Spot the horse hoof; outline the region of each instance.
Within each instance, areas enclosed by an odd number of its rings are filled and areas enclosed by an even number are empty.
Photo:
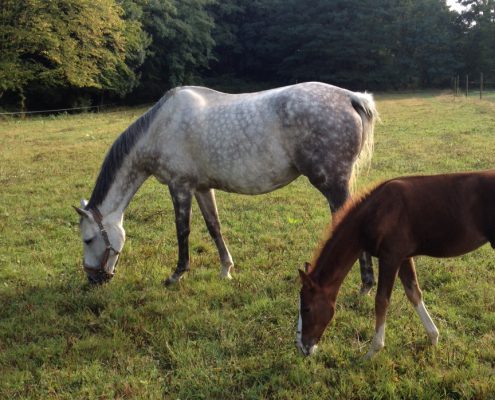
[[[363,284],[361,287],[360,291],[360,295],[366,296],[367,295],[370,293],[372,288],[373,288],[373,284],[369,285],[370,284]]]
[[[168,277],[163,283],[166,287],[170,286],[176,283],[181,279],[179,278],[178,278],[172,275],[173,276]]]
[[[430,339],[432,345],[435,346],[438,344],[438,340],[439,336],[438,332],[434,332],[428,335]]]
[[[172,280],[170,277],[168,278],[167,279],[163,281],[164,286],[170,286],[176,282],[177,281]]]
[[[230,265],[227,267],[222,267],[221,272],[220,270],[220,275],[221,279],[232,280],[232,276],[231,276],[230,272],[233,266],[234,265]]]
[[[226,273],[221,273],[220,275],[221,279],[230,280],[232,280],[233,279],[231,274],[230,273],[229,271],[228,273],[224,274]]]

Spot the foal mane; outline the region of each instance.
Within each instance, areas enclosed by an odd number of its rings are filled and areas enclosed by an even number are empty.
[[[326,230],[315,251],[311,264],[311,271],[316,265],[316,263],[320,257],[325,246],[339,228],[346,218],[349,215],[361,204],[369,197],[370,193],[374,191],[377,187],[383,184],[383,182],[371,186],[350,197],[332,217],[332,222],[328,225]]]
[[[115,178],[115,176],[122,165],[126,157],[131,151],[137,142],[146,132],[161,106],[172,96],[175,91],[173,89],[166,92],[164,96],[151,108],[143,115],[131,124],[114,142],[106,155],[95,184],[92,194],[88,203],[85,209],[93,209],[104,200]]]

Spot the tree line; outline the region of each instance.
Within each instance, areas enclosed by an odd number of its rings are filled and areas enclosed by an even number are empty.
[[[73,106],[115,102],[129,103],[154,101],[170,87],[188,84],[204,84],[232,91],[318,80],[360,90],[378,90],[442,87],[449,85],[452,76],[461,73],[495,73],[495,0],[457,0],[466,8],[460,13],[451,11],[442,0],[2,0],[0,8],[0,108],[32,108],[51,106]]]

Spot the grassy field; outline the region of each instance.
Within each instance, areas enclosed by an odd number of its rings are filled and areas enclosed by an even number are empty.
[[[297,270],[313,253],[330,218],[324,198],[303,178],[269,195],[251,197],[217,192],[217,199],[224,232],[236,265],[232,282],[220,281],[218,255],[195,204],[191,238],[192,270],[179,285],[169,289],[160,284],[177,262],[173,210],[167,189],[150,178],[127,208],[125,223],[128,238],[116,277],[107,285],[89,289],[81,266],[82,248],[78,233],[78,217],[70,206],[78,204],[81,197],[88,198],[106,150],[120,132],[145,110],[134,109],[107,113],[0,121],[0,398],[67,399],[159,398],[174,399],[404,399],[495,399],[495,255],[489,245],[457,259],[418,258],[417,267],[425,301],[441,333],[438,348],[431,348],[418,317],[407,301],[399,282],[394,290],[388,320],[385,350],[370,361],[363,360],[374,328],[374,296],[359,297],[359,272],[355,265],[339,294],[336,318],[323,337],[318,354],[311,358],[302,358],[294,346],[299,285]],[[357,184],[362,188],[383,179],[400,175],[495,168],[495,103],[432,93],[376,95],[383,122],[377,126],[374,162],[368,175],[361,176]]]

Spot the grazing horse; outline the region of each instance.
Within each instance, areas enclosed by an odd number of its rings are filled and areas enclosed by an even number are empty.
[[[366,251],[379,259],[378,281],[375,304],[376,321],[375,332],[367,357],[370,357],[384,347],[386,313],[395,279],[398,273],[407,297],[416,310],[433,345],[437,344],[439,333],[425,306],[417,280],[413,256],[424,255],[435,257],[455,257],[474,250],[489,241],[495,249],[495,170],[491,171],[397,178],[384,182],[358,200],[349,200],[337,215],[331,236],[323,246],[313,268],[307,263],[308,271],[299,271],[302,282],[297,339],[298,348],[306,355],[312,354],[326,327],[334,316],[336,299],[341,284],[361,252]]]
[[[98,283],[108,280],[114,275],[115,265],[124,244],[123,213],[134,194],[148,177],[154,176],[162,183],[168,185],[174,207],[179,253],[178,262],[174,273],[166,280],[166,284],[178,281],[189,267],[188,241],[192,198],[196,198],[210,234],[217,246],[222,266],[222,276],[229,278],[233,262],[221,233],[213,189],[252,195],[266,193],[286,185],[301,175],[307,176],[312,184],[326,197],[333,213],[348,199],[350,179],[357,164],[369,161],[372,153],[374,123],[378,115],[371,94],[356,93],[323,83],[309,82],[255,93],[227,94],[202,87],[180,87],[169,91],[148,111],[124,131],[112,145],[105,158],[89,202],[81,201],[81,208],[75,208],[81,217],[80,230],[84,245],[84,268],[91,283]],[[373,284],[373,273],[369,257],[361,256],[363,289],[367,291]]]

